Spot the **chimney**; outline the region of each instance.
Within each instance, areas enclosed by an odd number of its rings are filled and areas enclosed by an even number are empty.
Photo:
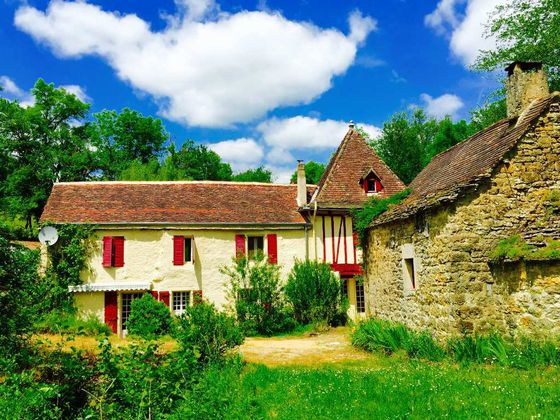
[[[299,207],[303,207],[307,205],[307,190],[306,183],[305,166],[302,160],[298,160],[297,171],[297,204]]]
[[[506,100],[507,106],[507,114],[508,118],[519,116],[530,104],[534,99],[545,97],[549,94],[549,90],[547,78],[540,62],[526,62],[516,61],[511,64],[505,69],[508,75],[506,84],[507,92],[507,96]]]

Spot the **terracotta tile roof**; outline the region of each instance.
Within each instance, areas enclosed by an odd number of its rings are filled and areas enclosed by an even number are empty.
[[[378,176],[384,188],[381,197],[388,196],[403,190],[405,186],[402,182],[381,159],[369,145],[355,129],[350,128],[339,147],[330,161],[317,187],[318,191],[316,199],[319,208],[344,208],[359,207],[369,198],[360,184],[360,180],[370,169]]]
[[[413,192],[399,205],[391,208],[373,221],[372,226],[408,217],[420,210],[456,200],[467,190],[478,185],[484,180],[492,176],[493,171],[496,166],[504,157],[533,126],[541,115],[548,110],[551,103],[560,101],[560,94],[556,93],[547,97],[534,101],[520,117],[502,120],[442,153],[436,156],[412,182],[409,186]]]
[[[293,185],[201,181],[203,182],[80,182],[55,184],[41,218],[41,222],[112,224],[135,223],[222,224],[302,224],[306,221],[298,211],[296,200],[297,186]]]

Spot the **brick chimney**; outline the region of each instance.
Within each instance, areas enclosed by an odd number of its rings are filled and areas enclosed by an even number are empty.
[[[307,190],[306,183],[305,166],[302,160],[298,160],[297,171],[297,205],[300,207],[304,207],[307,203]]]
[[[546,75],[540,62],[526,62],[516,61],[511,64],[505,69],[508,75],[506,84],[507,92],[507,96],[506,100],[507,106],[507,114],[508,118],[519,116],[528,106],[533,100],[547,96],[550,92]]]

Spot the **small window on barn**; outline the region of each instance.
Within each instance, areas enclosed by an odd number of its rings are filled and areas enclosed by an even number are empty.
[[[416,290],[416,278],[414,264],[414,258],[405,258],[404,261],[404,274],[405,280],[408,290]]]
[[[249,236],[248,239],[248,256],[250,259],[255,257],[258,253],[263,253],[264,251],[264,237],[262,236]]]
[[[366,177],[362,179],[362,185],[364,190],[366,194],[371,195],[380,193],[383,189],[380,179],[371,171]]]
[[[192,245],[192,238],[188,237],[184,237],[184,261],[187,262],[191,262],[193,261],[193,257],[192,252],[193,252]]]

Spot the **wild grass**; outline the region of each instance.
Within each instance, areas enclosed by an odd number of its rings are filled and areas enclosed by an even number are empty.
[[[464,364],[468,363],[491,364],[524,369],[540,366],[560,366],[560,350],[556,342],[548,341],[539,341],[523,338],[515,342],[505,339],[497,334],[491,334],[487,336],[476,336],[467,335],[449,340],[445,343],[439,343],[426,331],[416,332],[399,323],[376,319],[370,319],[358,325],[352,335],[352,342],[354,346],[371,352],[380,351],[386,354],[391,354],[403,350],[409,357],[434,361],[440,361],[446,359]]]
[[[46,315],[33,326],[36,333],[49,334],[75,335],[90,336],[100,336],[98,335],[108,336],[112,334],[111,329],[105,324],[100,322],[96,317],[92,316],[85,319],[81,319],[74,314],[63,311],[53,311]]]

